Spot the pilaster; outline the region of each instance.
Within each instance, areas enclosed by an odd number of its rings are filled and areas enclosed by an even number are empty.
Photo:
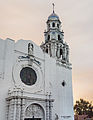
[[[13,99],[10,100],[9,113],[8,120],[14,120],[15,113],[14,110],[15,100]]]
[[[25,114],[25,99],[23,98],[21,102],[22,102],[21,107],[21,119],[19,120],[24,120]]]
[[[49,120],[49,104],[48,95],[45,97],[47,97],[46,100],[46,120]]]
[[[16,100],[16,119],[14,120],[20,120],[21,118],[20,119],[21,115],[21,99],[19,98],[17,99]]]
[[[52,120],[52,109],[53,105],[52,107],[51,95],[49,95],[49,120]]]

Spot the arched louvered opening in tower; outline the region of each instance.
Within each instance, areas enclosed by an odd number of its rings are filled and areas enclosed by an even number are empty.
[[[58,29],[59,28],[59,24],[57,24]]]
[[[62,56],[62,49],[60,49],[60,56]]]
[[[55,27],[55,23],[53,21],[52,26],[53,27]]]
[[[50,35],[48,35],[48,40],[50,40]]]
[[[58,36],[58,40],[61,40],[61,38],[59,34]]]

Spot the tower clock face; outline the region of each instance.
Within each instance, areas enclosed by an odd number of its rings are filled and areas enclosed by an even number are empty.
[[[37,80],[37,76],[36,73],[32,68],[28,67],[24,67],[20,72],[20,77],[22,82],[27,85],[31,86],[35,84]]]

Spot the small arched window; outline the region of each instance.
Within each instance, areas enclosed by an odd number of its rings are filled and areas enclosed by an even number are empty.
[[[60,35],[58,35],[58,40],[61,40]]]
[[[50,35],[48,35],[48,40],[50,40]]]
[[[48,26],[50,27],[50,23]]]
[[[55,27],[55,23],[53,21],[52,26],[53,27]]]
[[[59,24],[57,24],[58,29],[59,28]]]
[[[62,54],[62,49],[60,49],[60,57]]]
[[[66,83],[64,80],[62,83],[63,88],[64,86],[65,88]]]

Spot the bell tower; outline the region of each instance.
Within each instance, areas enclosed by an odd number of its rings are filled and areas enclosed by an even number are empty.
[[[67,63],[65,64],[69,63],[69,47],[65,41],[64,40],[64,34],[63,30],[61,30],[62,23],[61,22],[58,15],[55,13],[54,8],[54,3],[53,5],[53,10],[52,14],[48,17],[47,23],[46,21],[47,27],[47,31],[46,29],[44,33],[45,39],[45,43],[42,44],[41,47],[43,50],[45,52],[51,56],[49,57],[53,57],[59,60],[63,63]]]

